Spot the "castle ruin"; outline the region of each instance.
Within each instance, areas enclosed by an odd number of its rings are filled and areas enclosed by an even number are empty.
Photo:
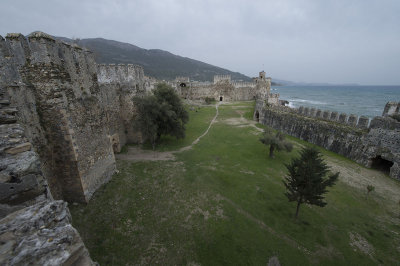
[[[173,85],[181,97],[185,99],[196,100],[203,100],[206,98],[210,98],[216,101],[223,101],[227,102],[232,101],[244,101],[260,99],[265,99],[270,104],[279,104],[279,94],[270,94],[271,82],[271,78],[266,77],[266,72],[260,72],[258,77],[254,78],[252,82],[232,81],[230,75],[214,75],[214,82],[200,82],[192,81],[187,77],[177,77]]]
[[[42,32],[35,32],[26,37],[20,34],[8,34],[5,39],[0,36],[0,214],[1,264],[42,264],[46,262],[89,265],[93,263],[78,233],[71,225],[71,217],[65,202],[88,202],[96,190],[111,178],[116,169],[114,153],[120,151],[123,144],[141,141],[140,133],[134,130],[133,123],[136,113],[131,97],[147,94],[154,86],[156,80],[144,76],[143,67],[132,65],[96,65],[92,53],[79,47],[61,42]],[[280,105],[279,95],[270,93],[271,81],[263,70],[252,82],[232,81],[230,76],[215,76],[213,82],[196,82],[184,77],[178,77],[173,84],[181,97],[193,100],[203,100],[207,97],[220,101],[256,100],[255,118],[261,122],[284,132],[334,151],[367,166],[384,165],[394,178],[400,178],[400,159],[399,150],[400,122],[390,117],[399,113],[399,103],[390,103],[385,107],[384,116],[374,118],[368,126],[369,119],[307,108],[294,110]]]

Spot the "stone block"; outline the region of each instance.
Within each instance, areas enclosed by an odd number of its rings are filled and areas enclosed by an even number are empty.
[[[338,119],[338,112],[332,112],[330,118],[330,120],[335,121],[339,120]]]
[[[310,111],[310,115],[309,113],[310,117],[315,117],[316,115],[317,110],[315,108],[311,108]]]
[[[369,118],[365,116],[360,116],[358,122],[357,127],[364,129],[368,128],[369,120]]]
[[[322,118],[322,110],[318,109],[317,108],[315,117],[320,118]]]
[[[39,185],[37,181],[36,176],[31,174],[21,178],[18,183],[0,183],[0,203],[18,202],[19,203],[29,200],[39,195],[42,191],[38,191]]]
[[[71,217],[66,203],[62,201],[43,201],[31,206],[11,213],[4,218],[0,220],[0,265],[96,265],[90,258],[89,254],[76,229],[71,226]]]
[[[31,143],[27,142],[27,143],[20,144],[14,147],[6,149],[5,152],[9,154],[13,155],[27,151],[31,150],[32,146]]]
[[[351,114],[348,119],[347,124],[352,126],[356,126],[357,124],[357,118],[359,117],[355,116],[357,115]]]
[[[342,112],[339,116],[339,122],[342,123],[347,123],[347,114],[343,113]]]
[[[305,107],[304,110],[304,114],[305,116],[309,116],[309,112],[310,108],[309,107]]]
[[[327,119],[326,120],[330,119],[331,112],[326,110],[327,111],[323,111],[323,116],[322,114],[323,119]]]

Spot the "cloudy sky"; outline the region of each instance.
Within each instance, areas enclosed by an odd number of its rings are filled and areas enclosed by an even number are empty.
[[[26,34],[38,30],[54,35],[79,38],[101,37],[131,43],[146,49],[157,48],[253,76],[263,69],[274,78],[303,82],[355,83],[370,85],[377,84],[400,84],[400,0],[218,0],[116,0],[112,1],[100,0],[0,0],[0,35],[4,36],[7,32],[19,32]]]

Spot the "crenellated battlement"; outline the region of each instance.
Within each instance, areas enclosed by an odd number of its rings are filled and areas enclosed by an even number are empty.
[[[366,116],[357,116],[353,114],[348,115],[344,113],[339,113],[335,111],[324,110],[313,108],[301,106],[298,109],[294,109],[297,114],[312,118],[335,122],[354,127],[361,129],[368,129],[370,125],[371,120]]]
[[[227,83],[231,83],[231,76],[229,75],[215,75],[214,78],[214,84],[220,83],[222,82]]]
[[[232,81],[232,85],[236,88],[241,88],[248,87],[252,88],[256,87],[256,84],[253,82],[236,81]]]
[[[388,102],[385,106],[382,116],[389,116],[398,115],[400,112],[400,102]]]
[[[254,118],[258,120],[262,123],[290,135],[320,146],[354,160],[363,165],[370,167],[377,160],[385,160],[389,166],[385,169],[393,178],[400,179],[400,156],[398,152],[400,148],[400,123],[397,118],[392,115],[379,116],[375,117],[371,120],[365,116],[348,115],[344,113],[340,113],[334,111],[324,110],[301,106],[295,109],[284,106],[267,105],[265,101],[257,100],[254,114]],[[385,106],[397,106],[397,103],[390,103]],[[385,111],[384,114],[389,113],[389,111]]]

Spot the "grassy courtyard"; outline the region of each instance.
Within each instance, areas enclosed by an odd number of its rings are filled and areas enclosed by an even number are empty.
[[[400,260],[400,184],[379,172],[365,168],[331,152],[321,150],[330,166],[341,173],[339,181],[329,192],[326,197],[328,204],[325,208],[302,205],[298,220],[294,220],[295,204],[288,202],[282,180],[286,173],[285,163],[289,162],[303,146],[311,144],[289,137],[295,148],[291,153],[279,152],[274,159],[269,158],[267,148],[258,141],[263,125],[252,123],[253,102],[242,102],[219,106],[219,114],[207,134],[189,149],[174,153],[175,160],[159,161],[141,161],[117,160],[119,173],[98,191],[87,205],[70,206],[73,218],[73,224],[79,231],[93,259],[103,265],[266,265],[271,257],[276,256],[282,265],[375,265],[379,264],[398,265]],[[164,138],[157,148],[159,152],[171,152],[187,146],[205,132],[217,112],[214,106],[192,108],[185,140]],[[373,184],[376,190],[366,197],[366,184]]]

